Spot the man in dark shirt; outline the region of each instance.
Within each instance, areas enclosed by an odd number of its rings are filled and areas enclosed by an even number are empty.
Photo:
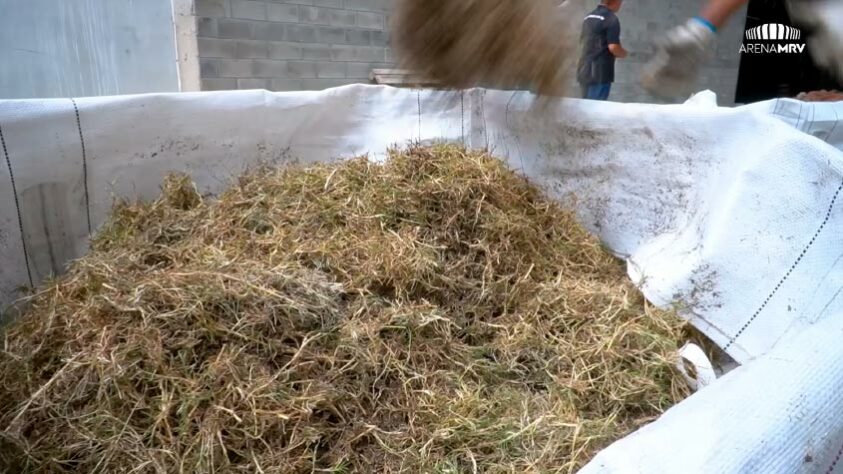
[[[577,69],[577,79],[582,89],[583,98],[598,100],[608,100],[614,76],[615,62],[616,58],[625,58],[628,53],[622,46],[620,40],[620,23],[615,13],[620,10],[623,0],[602,0],[600,5],[584,18],[581,39],[582,52]]]

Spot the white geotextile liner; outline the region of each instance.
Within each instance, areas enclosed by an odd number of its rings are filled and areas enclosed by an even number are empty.
[[[744,108],[770,114],[803,132],[813,136],[843,150],[843,112],[843,102],[809,102],[787,99],[777,99],[748,105]]]
[[[692,322],[742,364],[757,359],[674,408],[661,420],[605,451],[589,468],[600,469],[598,461],[618,472],[790,472],[815,469],[826,473],[840,451],[843,420],[838,389],[843,387],[843,345],[819,341],[838,341],[842,333],[843,269],[842,221],[843,153],[822,141],[843,145],[843,138],[830,118],[839,106],[812,107],[811,130],[827,130],[819,139],[799,131],[808,120],[793,112],[798,102],[776,101],[734,109],[716,108],[705,94],[682,106],[603,103],[573,100],[536,105],[527,93],[498,91],[432,92],[369,86],[350,86],[321,92],[273,93],[258,91],[0,102],[0,129],[5,147],[0,175],[0,306],[13,300],[19,287],[39,282],[85,252],[87,236],[105,221],[115,197],[154,199],[168,171],[188,171],[203,192],[219,192],[247,166],[260,162],[314,162],[369,153],[378,158],[389,145],[414,140],[448,139],[490,149],[558,199],[574,197],[582,222],[619,255],[629,258],[630,273],[650,301],[663,306],[677,304]],[[678,449],[681,442],[697,446],[696,451]]]

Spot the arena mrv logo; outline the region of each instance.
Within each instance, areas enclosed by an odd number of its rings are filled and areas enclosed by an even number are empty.
[[[780,24],[770,23],[746,30],[745,37],[746,41],[741,46],[740,53],[795,54],[804,53],[806,45],[801,41],[802,37],[802,33],[799,29]]]

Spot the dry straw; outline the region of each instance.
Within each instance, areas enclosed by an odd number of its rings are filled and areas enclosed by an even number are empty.
[[[168,177],[161,198],[149,204],[121,204],[95,240],[91,252],[32,298],[30,310],[6,331],[0,365],[0,467],[4,472],[269,473],[331,472],[573,472],[601,448],[651,420],[687,394],[671,363],[683,325],[676,316],[649,307],[625,276],[622,263],[612,257],[562,209],[489,155],[443,145],[392,151],[389,161],[378,165],[363,158],[310,168],[260,169],[247,174],[217,200],[203,200],[187,177]]]
[[[564,14],[555,1],[547,0],[398,0],[393,14],[392,29],[392,44],[402,67],[420,72],[449,88],[486,87],[528,89],[543,95],[560,96],[565,94],[572,75],[572,57],[576,55],[575,28],[570,25],[573,18]]]

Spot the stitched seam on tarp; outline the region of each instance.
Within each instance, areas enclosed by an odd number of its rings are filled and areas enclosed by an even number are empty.
[[[33,277],[31,272],[27,246],[25,237],[19,200],[15,181],[13,171],[2,128],[0,125],[0,143],[2,147],[9,173],[11,182],[12,190],[14,197],[14,201],[16,208],[20,234],[26,268],[30,287],[34,287]]]
[[[843,188],[843,182],[840,183],[827,210],[826,215],[819,228],[786,273],[777,284],[758,309],[754,312],[752,316],[730,340],[724,347],[724,351],[729,349],[734,343],[757,318],[788,279],[796,268],[802,261],[809,250],[813,246],[817,239],[824,229],[829,221],[840,193]]]

